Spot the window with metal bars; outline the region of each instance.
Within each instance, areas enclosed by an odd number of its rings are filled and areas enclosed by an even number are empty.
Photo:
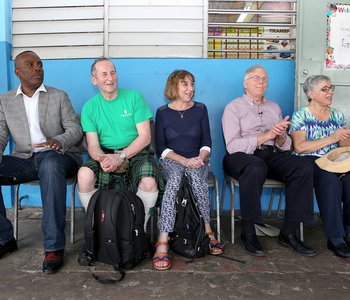
[[[209,0],[208,11],[208,58],[228,58],[273,59],[295,59],[296,24],[297,10],[297,0],[287,0],[273,1],[269,0],[261,1],[213,0]]]

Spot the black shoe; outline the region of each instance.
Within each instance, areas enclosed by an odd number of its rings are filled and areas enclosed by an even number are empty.
[[[327,246],[329,250],[330,250],[337,256],[345,258],[350,258],[350,249],[348,245],[344,242],[345,243],[340,243],[340,244],[336,246],[329,240],[327,242]]]
[[[246,253],[250,254],[251,255],[259,257],[266,256],[266,254],[263,249],[260,243],[257,238],[256,234],[254,233],[248,233],[244,234],[241,234],[241,239],[240,239],[242,246]]]
[[[309,257],[317,255],[315,251],[308,247],[294,234],[289,235],[285,236],[281,234],[280,234],[278,238],[278,242],[282,245],[287,247],[291,249],[297,253],[301,255]]]
[[[348,247],[350,248],[350,237],[348,234],[344,239]]]
[[[15,239],[13,237],[12,239],[2,244],[0,244],[0,258],[4,255],[6,254],[14,251],[17,250],[17,243]]]
[[[81,251],[79,254],[78,258],[78,262],[80,266],[89,266],[93,265],[93,263],[91,255],[88,255],[87,251]]]
[[[64,251],[63,249],[61,250],[50,252],[46,252],[45,254],[45,258],[43,264],[43,273],[48,274],[52,274],[57,272],[59,268],[61,268],[63,265],[63,255]]]

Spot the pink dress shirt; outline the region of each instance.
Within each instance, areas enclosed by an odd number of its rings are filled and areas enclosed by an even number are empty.
[[[226,105],[222,118],[222,125],[227,151],[230,154],[237,152],[243,152],[247,154],[253,154],[257,147],[257,138],[258,136],[267,132],[277,123],[282,119],[282,115],[280,107],[275,103],[266,99],[258,105],[250,98],[245,93],[243,96],[235,99]],[[276,140],[269,140],[263,144],[267,145],[275,146],[283,151],[290,150],[291,146],[291,139],[288,135],[282,147],[277,145]]]

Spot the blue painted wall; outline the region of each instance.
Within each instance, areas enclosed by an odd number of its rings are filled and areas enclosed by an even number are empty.
[[[10,51],[11,31],[10,30],[11,18],[10,20],[11,11],[9,1],[0,1],[0,93],[6,92],[9,88],[10,84],[9,72],[8,71],[9,67]]]
[[[174,69],[183,68],[188,70],[196,76],[196,89],[195,100],[206,103],[209,113],[213,143],[213,149],[211,161],[212,169],[222,183],[222,174],[221,159],[225,153],[225,149],[221,126],[221,116],[225,106],[229,101],[243,94],[242,79],[245,71],[250,65],[258,63],[264,65],[268,72],[270,79],[267,94],[268,98],[276,101],[281,107],[284,115],[292,113],[294,105],[294,73],[295,61],[261,60],[233,60],[189,59],[114,59],[119,77],[119,86],[136,89],[142,93],[149,104],[154,114],[157,108],[167,102],[163,95],[164,88],[167,77]],[[45,84],[65,90],[70,97],[76,111],[80,112],[85,101],[97,93],[97,89],[91,84],[89,75],[92,59],[82,59],[78,60],[44,60],[45,78]],[[40,197],[37,190],[30,190],[29,204],[40,205]],[[11,88],[16,88],[19,82],[14,75],[13,61],[10,65]],[[229,206],[229,202],[227,197],[225,207]],[[263,197],[265,203],[268,197]],[[5,205],[11,205],[10,200]]]
[[[266,96],[270,99],[276,101],[281,107],[284,115],[292,113],[294,105],[294,85],[295,61],[259,60],[238,60],[232,59],[222,60],[200,59],[178,59],[113,59],[119,75],[119,86],[138,90],[143,94],[154,114],[157,108],[167,102],[163,95],[164,88],[167,76],[175,69],[187,69],[196,76],[196,89],[195,100],[204,102],[208,107],[213,143],[213,149],[211,161],[212,169],[217,176],[221,187],[223,173],[221,165],[225,150],[221,127],[221,116],[226,104],[243,93],[242,81],[245,70],[253,64],[261,64],[267,69],[270,78],[268,91]],[[90,83],[90,67],[93,61],[92,59],[73,59],[71,60],[44,60],[45,78],[45,84],[65,90],[70,97],[76,111],[80,113],[83,103],[99,91]],[[17,87],[19,82],[15,76],[13,62],[10,58],[11,42],[11,22],[10,18],[11,12],[9,1],[0,1],[0,94]],[[31,205],[41,205],[39,189],[23,187],[22,194],[28,194],[29,198],[23,203]],[[3,186],[3,192],[6,206],[11,207],[11,189]],[[268,191],[264,191],[263,200],[265,207],[268,200]],[[228,193],[226,193],[225,208],[229,207]],[[238,209],[240,201],[235,201]]]
[[[10,45],[11,37],[11,17],[10,19],[11,13],[11,8],[10,1],[0,1],[0,94],[6,92],[10,87],[10,73],[9,71],[11,51],[11,43]],[[13,187],[3,187],[2,190],[6,199],[12,199],[11,194],[13,194]],[[5,150],[5,154],[9,153],[8,146]],[[10,202],[6,200],[7,204]]]

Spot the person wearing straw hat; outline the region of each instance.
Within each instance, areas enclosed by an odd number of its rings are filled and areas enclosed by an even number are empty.
[[[305,156],[316,162],[314,165],[314,187],[318,205],[325,233],[327,237],[327,246],[335,255],[346,258],[350,258],[350,154],[350,130],[346,126],[346,120],[344,114],[340,111],[331,107],[333,100],[333,95],[335,88],[328,76],[322,75],[314,75],[308,77],[303,84],[303,89],[308,99],[309,105],[302,108],[293,114],[291,124],[290,131],[294,146],[294,154],[301,156]]]

